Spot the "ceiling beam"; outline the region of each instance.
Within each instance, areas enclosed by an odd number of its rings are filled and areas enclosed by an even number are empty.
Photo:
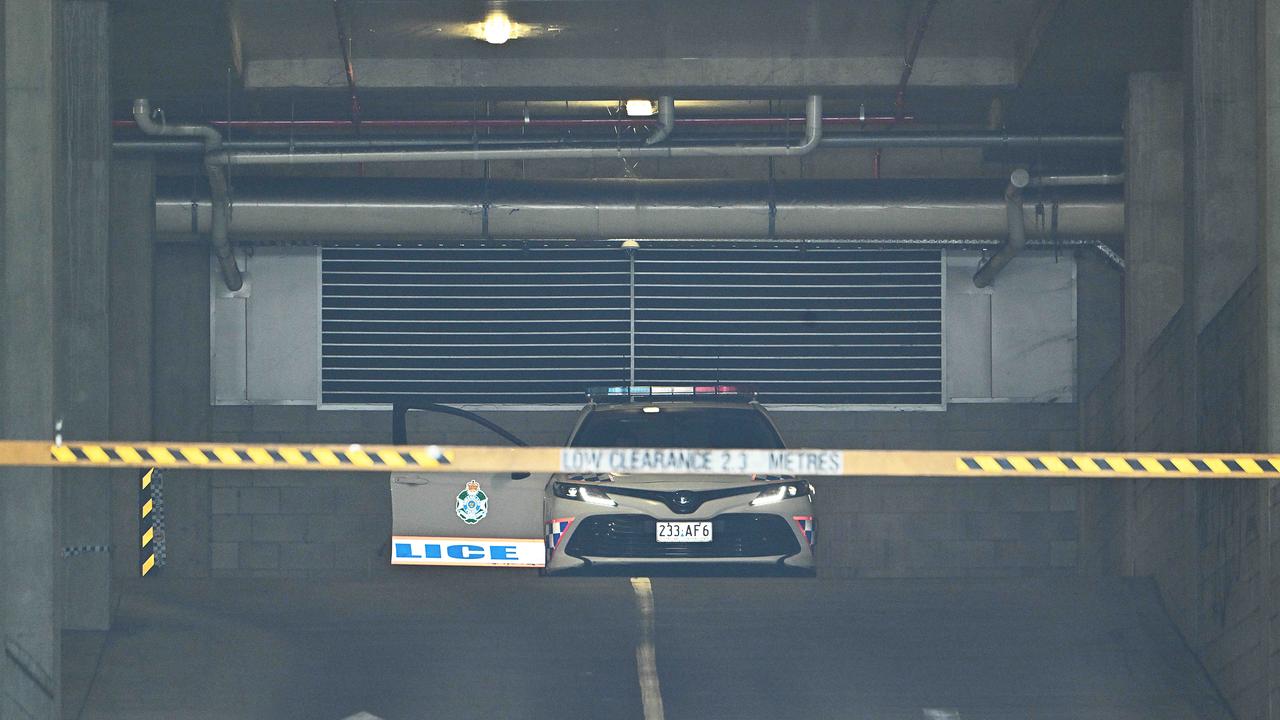
[[[1025,37],[1015,45],[1015,77],[1017,86],[1021,86],[1026,75],[1033,61],[1048,28],[1062,3],[1061,0],[1040,0],[1034,19]]]
[[[241,36],[241,26],[242,22],[239,4],[239,0],[225,0],[224,7],[229,34],[229,53],[231,65],[237,78],[243,78],[244,73],[243,54],[243,48]]]

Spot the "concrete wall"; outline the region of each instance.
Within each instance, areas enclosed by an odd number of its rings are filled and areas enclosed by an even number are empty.
[[[1076,572],[1079,560],[1078,483],[1073,481],[958,479],[845,478],[820,481],[819,561],[826,576],[929,577],[1049,575]],[[1065,450],[1076,448],[1076,408],[1072,405],[992,404],[953,404],[946,413],[799,413],[779,414],[779,423],[786,436],[807,445],[858,448]]]
[[[1137,480],[1124,482],[1100,481],[1083,487],[1082,533],[1098,542],[1085,542],[1088,568],[1156,578],[1168,610],[1240,718],[1264,718],[1269,684],[1266,672],[1268,622],[1275,609],[1263,591],[1265,544],[1274,543],[1264,516],[1266,489],[1249,480],[1215,480],[1193,481]],[[1260,399],[1260,340],[1254,331],[1260,310],[1255,273],[1196,339],[1196,349],[1189,348],[1186,313],[1179,312],[1138,362],[1136,448],[1154,450],[1187,448],[1214,452],[1255,451],[1261,448],[1257,418]],[[1178,380],[1188,362],[1197,363],[1198,412],[1189,412],[1186,389]],[[1188,412],[1196,419],[1198,435],[1190,444],[1183,439],[1183,420]]]
[[[1263,295],[1269,269],[1259,264],[1259,198],[1264,188],[1257,170],[1257,48],[1245,40],[1255,37],[1258,4],[1247,0],[1189,2],[1188,63],[1185,76],[1135,76],[1131,82],[1128,120],[1125,350],[1118,392],[1108,398],[1102,391],[1083,400],[1090,444],[1157,450],[1191,449],[1212,452],[1275,450],[1264,443],[1265,404],[1277,378],[1267,376]],[[1274,718],[1269,702],[1280,686],[1274,667],[1275,570],[1272,564],[1274,501],[1269,487],[1249,480],[1176,482],[1147,480],[1085,487],[1082,516],[1088,567],[1155,577],[1168,610],[1239,718]],[[1113,429],[1118,403],[1121,432]]]
[[[1265,671],[1267,656],[1267,618],[1275,609],[1262,590],[1263,544],[1274,540],[1262,537],[1264,516],[1258,484],[1247,480],[1227,482],[1200,481],[1196,485],[1196,544],[1198,617],[1191,643],[1241,718],[1267,717],[1270,678]],[[1226,452],[1260,449],[1259,404],[1263,396],[1261,382],[1260,303],[1257,272],[1253,272],[1197,337],[1199,368],[1198,448]],[[1192,603],[1185,588],[1169,585],[1165,593],[1176,602]]]

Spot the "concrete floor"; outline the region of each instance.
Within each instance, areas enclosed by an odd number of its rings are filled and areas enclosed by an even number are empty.
[[[64,634],[64,710],[67,718],[344,718],[363,711],[381,718],[643,718],[636,659],[641,626],[636,592],[626,577],[541,579],[525,571],[398,571],[371,581],[192,580],[159,578],[124,589],[112,632]],[[1152,583],[1142,580],[860,580],[654,577],[652,584],[656,610],[656,660],[662,700],[667,718],[1009,719],[1229,718],[1227,711],[1163,610]]]

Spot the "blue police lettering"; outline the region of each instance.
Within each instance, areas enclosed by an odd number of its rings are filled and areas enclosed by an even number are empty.
[[[484,558],[484,548],[476,545],[450,545],[447,550],[449,557],[463,560]]]
[[[454,561],[483,563],[487,561],[498,563],[519,563],[522,559],[519,545],[481,542],[462,542],[452,543],[424,538],[393,542],[393,561],[423,561],[429,564],[433,561]]]

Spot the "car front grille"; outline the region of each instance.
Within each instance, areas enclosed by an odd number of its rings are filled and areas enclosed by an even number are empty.
[[[800,547],[786,519],[780,516],[768,514],[725,514],[713,518],[713,542],[661,543],[656,541],[656,519],[641,515],[600,515],[584,518],[571,537],[565,552],[576,557],[643,558],[724,558],[792,555],[800,551]]]
[[[759,486],[734,487],[709,490],[693,490],[661,491],[623,486],[608,488],[610,494],[640,498],[662,502],[673,512],[679,514],[690,514],[699,510],[704,503],[713,500],[729,497],[758,494],[763,488]]]

